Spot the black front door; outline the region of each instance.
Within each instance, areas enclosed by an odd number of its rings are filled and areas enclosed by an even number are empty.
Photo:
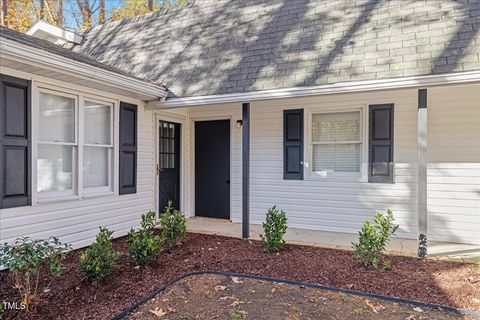
[[[168,201],[172,201],[172,206],[175,208],[180,209],[180,124],[163,121],[159,121],[159,163],[158,167],[159,183],[159,207],[160,211],[164,210],[168,203]]]
[[[199,216],[230,219],[230,120],[219,120],[217,121],[203,121],[195,122],[195,215]]]

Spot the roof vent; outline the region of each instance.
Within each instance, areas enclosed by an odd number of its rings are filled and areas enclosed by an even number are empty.
[[[71,31],[68,31],[42,21],[37,21],[25,34],[49,41],[58,45],[64,45],[70,43],[76,44],[80,44],[83,39],[83,37]]]

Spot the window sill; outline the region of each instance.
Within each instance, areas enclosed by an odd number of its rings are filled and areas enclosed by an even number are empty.
[[[113,196],[116,194],[112,191],[101,191],[103,192],[98,192],[92,193],[94,192],[86,193],[84,191],[83,198],[84,199],[88,199],[92,198],[105,197]]]
[[[360,173],[331,173],[315,172],[311,172],[306,175],[306,176],[305,180],[312,181],[330,181],[337,182],[335,181],[356,182],[368,182],[368,180],[366,176],[364,176]]]
[[[80,200],[79,196],[77,195],[70,195],[68,196],[56,196],[42,197],[38,197],[36,203],[36,204],[40,205],[56,203],[63,202],[78,200]]]
[[[104,192],[106,191],[102,192],[90,193],[84,193],[82,197],[80,197],[77,195],[61,196],[57,196],[41,197],[37,198],[36,205],[43,205],[59,203],[84,200],[93,198],[110,197],[114,196],[116,194],[112,191]]]

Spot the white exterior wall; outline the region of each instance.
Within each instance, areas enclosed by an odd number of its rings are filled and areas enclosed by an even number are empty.
[[[74,249],[86,246],[93,242],[99,230],[99,226],[104,226],[115,232],[114,237],[125,235],[131,227],[137,227],[140,222],[140,215],[155,208],[154,197],[155,180],[154,171],[155,166],[153,112],[146,110],[144,102],[114,95],[99,91],[95,91],[95,95],[119,101],[126,101],[138,105],[138,167],[137,194],[118,195],[118,190],[115,190],[115,195],[100,196],[92,198],[77,200],[60,201],[55,203],[34,204],[29,206],[4,209],[0,209],[0,243],[12,241],[21,236],[29,236],[35,239],[43,239],[52,236],[59,237],[62,242],[72,243]],[[92,92],[92,89],[75,86],[75,89],[87,93]],[[118,116],[115,122],[114,130],[118,133]],[[116,147],[114,153],[118,154],[118,141],[113,141]],[[118,175],[118,166],[113,174]],[[72,88],[68,84],[64,84],[66,88]],[[32,87],[38,84],[34,80]],[[12,76],[22,76],[17,73]],[[114,112],[119,112],[117,107]],[[31,108],[35,108],[34,102]]]
[[[397,90],[251,102],[251,223],[261,224],[268,208],[275,205],[287,211],[289,226],[307,229],[351,233],[357,233],[366,218],[370,218],[376,210],[393,209],[399,228],[399,237],[417,238],[417,89]],[[39,238],[55,236],[77,248],[89,245],[94,239],[101,225],[115,231],[114,236],[121,236],[139,224],[140,214],[157,207],[156,165],[157,129],[156,119],[182,122],[182,210],[189,216],[194,216],[194,121],[231,119],[231,221],[241,222],[242,201],[242,176],[241,129],[235,125],[241,117],[241,103],[197,107],[153,112],[145,109],[143,102],[105,93],[108,98],[126,101],[139,105],[138,120],[138,177],[136,194],[107,196],[0,210],[0,242],[11,241],[20,236]],[[428,89],[428,150],[429,156],[428,193],[429,239],[480,244],[480,86],[471,85]],[[283,179],[283,109],[305,108],[305,161],[309,163],[308,132],[308,114],[312,111],[329,110],[333,112],[347,108],[362,108],[366,111],[369,104],[395,103],[394,133],[395,184],[367,183],[365,174],[362,178],[351,177],[311,178],[307,169],[304,181]],[[368,115],[364,114],[363,128],[364,142],[368,141],[367,129]],[[365,144],[362,162],[365,169],[368,162]]]
[[[287,211],[289,226],[314,230],[350,233],[357,233],[365,219],[371,218],[376,210],[393,209],[399,228],[398,236],[405,238],[417,239],[418,218],[417,211],[417,110],[418,98],[416,89],[386,91],[251,102],[251,175],[250,222],[256,224],[261,223],[268,208],[275,205]],[[480,85],[428,88],[428,220],[430,240],[480,244]],[[338,110],[345,108],[366,108],[369,104],[395,103],[394,131],[395,184],[367,183],[365,174],[361,179],[353,177],[311,178],[307,169],[303,181],[283,179],[283,109],[305,108],[305,161],[310,162],[308,148],[308,115],[311,111]],[[241,222],[241,129],[234,128],[233,147],[232,204],[231,221]],[[188,112],[189,124],[193,118],[204,120],[233,116],[234,120],[241,119],[241,103],[189,108]],[[190,193],[188,215],[194,215],[194,194]],[[364,116],[364,142],[368,141],[367,131],[368,117]],[[189,155],[189,170],[193,173],[193,158]],[[194,141],[189,127],[189,145]],[[367,166],[368,160],[363,156],[363,166]],[[189,183],[193,183],[192,174]]]
[[[250,220],[254,225],[263,222],[266,210],[275,204],[287,211],[289,226],[308,229],[353,233],[357,232],[365,220],[377,210],[393,209],[397,220],[401,227],[399,234],[404,237],[416,238],[417,223],[416,176],[416,142],[417,96],[415,90],[406,90],[377,93],[352,94],[266,101],[251,103],[251,174]],[[292,180],[283,180],[283,109],[304,108],[306,116],[310,110],[341,110],[347,108],[364,108],[364,126],[362,131],[365,143],[368,139],[367,132],[367,105],[381,103],[395,103],[395,138],[396,184],[375,184],[367,182],[366,171],[364,177],[341,177],[321,179],[311,179],[306,172],[304,181]],[[241,128],[236,128],[235,121],[241,119],[241,103],[195,107],[189,108],[187,117],[189,126],[189,183],[193,183],[194,179],[192,137],[193,120],[210,120],[231,118],[232,131],[231,218],[232,222],[241,222],[242,207],[241,202],[242,157],[241,150]],[[190,202],[188,208],[188,215],[194,215],[194,195],[190,184]],[[367,167],[367,151],[364,147],[363,168]],[[307,119],[305,119],[305,135],[307,136]],[[305,147],[306,159],[309,155]]]
[[[289,226],[308,229],[338,232],[357,233],[364,221],[378,210],[393,209],[397,223],[400,224],[399,236],[415,239],[417,227],[416,168],[416,134],[417,96],[415,90],[386,92],[324,96],[291,100],[256,103],[251,106],[251,144],[251,221],[256,224],[261,222],[267,209],[273,205],[286,210]],[[305,108],[305,163],[311,164],[308,141],[309,113],[325,111],[337,112],[343,109],[364,108],[362,162],[364,170],[364,177],[312,177],[306,169],[303,180],[283,180],[283,108]],[[368,139],[368,104],[395,103],[394,131],[395,184],[367,183],[368,152],[366,146]]]
[[[433,240],[480,244],[480,85],[460,86],[428,89],[428,235],[428,239]]]

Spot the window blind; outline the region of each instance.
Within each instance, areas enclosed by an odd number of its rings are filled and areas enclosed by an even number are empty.
[[[360,172],[361,155],[360,120],[360,112],[354,112],[326,113],[313,114],[312,119],[312,154],[313,152],[312,167],[313,171]]]

